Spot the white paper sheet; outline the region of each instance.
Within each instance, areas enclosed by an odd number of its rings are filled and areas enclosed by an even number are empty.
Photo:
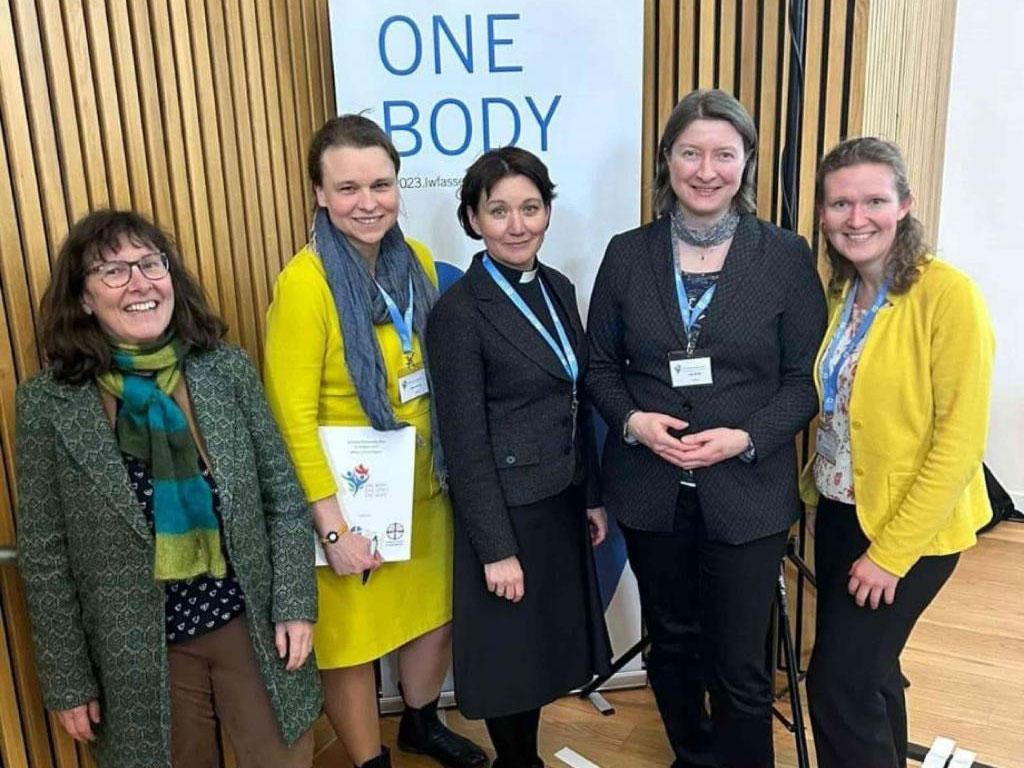
[[[348,526],[369,538],[376,538],[378,549],[385,561],[399,561],[411,559],[412,508],[415,460],[416,432],[412,426],[390,431],[378,431],[370,427],[325,426],[319,428],[320,437],[339,488],[337,496]],[[316,566],[328,565],[322,547],[317,539],[316,548]]]

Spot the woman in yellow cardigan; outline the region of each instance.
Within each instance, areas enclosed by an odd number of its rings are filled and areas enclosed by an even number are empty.
[[[814,370],[822,403],[814,456],[805,473],[805,501],[817,502],[815,549],[818,592],[816,641],[808,673],[808,695],[819,768],[893,768],[907,764],[907,718],[899,656],[916,621],[953,572],[960,553],[975,544],[975,531],[992,517],[981,469],[986,440],[994,343],[990,320],[978,289],[963,272],[931,256],[923,242],[922,227],[910,212],[912,200],[902,155],[894,144],[871,137],[843,142],[826,155],[818,169],[816,203],[831,265],[831,322]]]
[[[472,768],[486,763],[486,756],[475,744],[447,729],[437,718],[437,699],[450,659],[453,512],[439,481],[443,471],[429,391],[429,367],[421,342],[428,313],[437,298],[436,273],[430,254],[422,245],[405,240],[397,224],[399,155],[385,133],[372,121],[356,114],[330,119],[312,138],[307,169],[318,204],[310,242],[292,259],[278,277],[268,315],[265,367],[266,392],[303,486],[330,567],[318,567],[319,619],[314,629],[314,646],[323,684],[326,713],[356,767],[385,768],[391,761],[380,739],[373,661],[397,648],[405,707],[397,741],[404,750],[424,753],[453,768]],[[320,425],[370,426],[383,431],[407,424],[416,428],[412,557],[408,562],[385,564],[367,538],[348,528],[336,495],[338,490],[317,433]],[[399,396],[399,381],[418,383],[412,397]]]

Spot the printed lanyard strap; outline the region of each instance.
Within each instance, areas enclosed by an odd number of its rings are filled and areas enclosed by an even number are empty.
[[[691,310],[689,306],[689,299],[680,269],[673,263],[673,271],[678,302],[683,323],[687,338],[687,352],[692,353],[696,341],[696,337],[691,330],[694,325],[709,306],[714,296],[717,284],[713,284],[707,288]]]
[[[882,284],[872,306],[868,309],[855,333],[847,344],[842,344],[845,331],[851,319],[857,291],[859,287],[859,280],[855,279],[849,289],[840,320],[821,362],[820,373],[823,390],[822,412],[828,417],[834,413],[837,403],[839,374],[845,362],[868,332],[878,312],[885,303],[889,286],[887,281]]]
[[[531,324],[553,351],[573,384],[574,398],[579,372],[578,362],[563,325],[546,290],[543,281],[540,282],[540,289],[558,336],[558,343],[505,277],[500,272],[486,253],[482,260],[484,267],[498,286],[520,312]]]
[[[410,274],[408,284],[408,301],[407,308],[403,316],[394,300],[378,282],[377,285],[393,324],[400,337],[403,351],[407,356],[411,356],[413,352],[413,318],[414,298],[412,278]]]

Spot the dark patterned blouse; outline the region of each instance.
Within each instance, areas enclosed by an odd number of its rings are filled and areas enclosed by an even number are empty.
[[[720,276],[721,272],[692,273],[683,271],[682,275],[691,311],[704,294],[712,285],[716,284]],[[694,322],[690,329],[689,335],[694,337],[694,347],[699,349],[700,332],[707,313],[706,308]]]
[[[171,644],[193,639],[223,626],[244,611],[245,605],[243,592],[225,550],[224,554],[228,569],[225,579],[202,576],[187,580],[165,582],[165,629],[167,642]],[[122,454],[129,473],[130,484],[140,503],[151,529],[153,529],[153,499],[152,478],[146,463],[134,457]],[[213,498],[213,509],[217,519],[221,521],[219,489],[209,471],[200,461],[202,478],[209,484]]]

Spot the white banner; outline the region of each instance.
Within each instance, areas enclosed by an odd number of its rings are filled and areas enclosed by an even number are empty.
[[[379,0],[373,3],[330,0],[330,21],[338,113],[364,112],[387,130],[403,159],[399,177],[403,212],[400,222],[405,234],[426,244],[441,265],[442,283],[467,265],[481,243],[467,238],[456,220],[457,190],[467,167],[485,150],[514,143],[534,152],[546,163],[557,189],[551,223],[540,258],[567,274],[575,284],[584,318],[601,256],[611,235],[640,224],[643,51],[643,3],[639,0],[597,4],[589,0]],[[596,557],[615,654],[621,653],[639,638],[639,603],[618,529]],[[393,696],[393,663],[384,664],[385,697]],[[635,680],[639,659],[624,670]]]
[[[458,186],[468,165],[485,150],[513,143],[533,151],[544,160],[557,187],[551,226],[540,256],[576,282],[584,314],[601,256],[611,235],[639,225],[642,103],[643,2],[636,0],[598,5],[588,0],[510,0],[501,3],[476,0],[382,0],[371,2],[330,1],[337,106],[340,113],[364,111],[386,129],[402,156],[403,231],[429,245],[436,259],[462,268],[481,245],[465,236],[455,219]]]

